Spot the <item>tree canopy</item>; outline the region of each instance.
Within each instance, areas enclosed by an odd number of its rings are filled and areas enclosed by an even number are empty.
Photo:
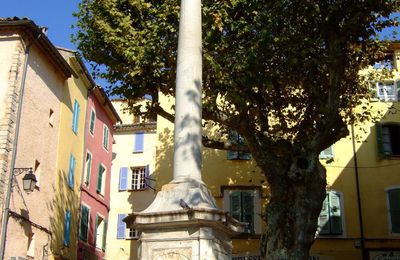
[[[278,207],[284,208],[282,203],[298,199],[300,192],[308,204],[301,214],[307,214],[313,224],[308,224],[303,248],[308,250],[312,242],[325,188],[325,176],[317,157],[320,152],[348,134],[347,123],[356,120],[363,120],[369,117],[368,111],[355,112],[354,108],[368,95],[368,84],[359,76],[359,71],[383,57],[385,44],[378,39],[378,33],[385,28],[397,24],[389,15],[398,9],[398,2],[385,0],[350,1],[346,0],[306,1],[279,0],[275,1],[248,0],[203,0],[203,119],[226,129],[233,129],[246,139],[247,147],[262,170],[272,188],[271,201],[267,214],[268,226],[262,248],[272,256],[274,248],[288,248],[296,242],[300,229],[293,228],[280,233],[272,229],[280,227],[274,216],[288,218],[288,223],[298,221],[287,208],[285,215]],[[150,113],[157,113],[169,119],[174,117],[162,109],[158,101],[158,94],[174,95],[179,14],[179,2],[175,0],[83,0],[76,15],[78,31],[74,37],[83,56],[96,64],[104,66],[105,70],[94,67],[95,76],[106,78],[111,84],[111,93],[130,99],[140,98],[147,94],[151,95]],[[205,145],[218,148],[227,148],[218,140],[204,138]],[[306,256],[296,252],[301,259]]]

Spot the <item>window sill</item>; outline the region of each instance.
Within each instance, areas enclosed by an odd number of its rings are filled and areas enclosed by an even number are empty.
[[[130,236],[129,238],[125,238],[125,240],[137,240],[140,238],[138,237],[133,237],[131,238]]]

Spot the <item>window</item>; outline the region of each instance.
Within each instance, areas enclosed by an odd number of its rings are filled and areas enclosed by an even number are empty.
[[[96,217],[96,221],[95,232],[96,236],[95,237],[95,242],[96,248],[99,248],[105,251],[106,243],[106,236],[107,226],[107,222],[105,218],[97,214]]]
[[[52,128],[54,124],[54,111],[51,109],[50,108],[49,115],[49,124]]]
[[[105,167],[101,164],[99,164],[98,171],[97,182],[97,186],[96,190],[98,194],[104,195],[105,187],[105,183],[106,171]]]
[[[103,127],[103,147],[107,150],[108,150],[109,140],[109,130],[107,126],[105,124]]]
[[[96,114],[94,110],[92,108],[91,113],[89,125],[89,131],[93,136],[94,132],[96,118]]]
[[[90,210],[87,206],[83,205],[81,205],[81,214],[79,230],[79,239],[86,242],[88,241],[89,220],[90,218]]]
[[[224,210],[228,211],[232,217],[241,222],[248,223],[245,227],[243,232],[246,234],[261,234],[261,210],[260,193],[260,189],[254,188],[248,188],[227,186],[227,189],[223,189],[223,200]]]
[[[229,160],[250,160],[251,158],[251,153],[240,151],[231,151],[233,150],[229,151],[228,150],[227,155]],[[229,140],[231,143],[232,144],[245,145],[245,141],[243,137],[242,137],[235,131],[231,131],[229,135]]]
[[[150,171],[149,169],[149,165],[142,167],[134,167],[130,168],[126,167],[122,167],[120,168],[119,189],[120,191],[129,190],[141,190],[146,189],[149,187],[149,183],[148,183]]]
[[[126,214],[118,214],[118,218],[117,235],[117,239],[125,239],[126,227],[126,223],[122,220],[128,215]]]
[[[138,231],[133,228],[128,228],[127,230],[126,223],[122,220],[128,215],[126,214],[118,214],[118,218],[117,235],[117,239],[138,239]]]
[[[89,186],[90,175],[91,173],[92,158],[92,154],[89,152],[87,152],[85,162],[85,168],[84,179],[84,183],[87,185],[85,186]]]
[[[72,190],[74,187],[74,175],[76,163],[75,157],[71,154],[70,157],[69,165],[68,178],[68,185]]]
[[[72,129],[75,134],[79,133],[78,132],[78,126],[79,116],[80,108],[79,104],[75,99],[73,111],[72,125]]]
[[[376,126],[376,134],[377,138],[378,152],[380,156],[381,157],[400,156],[400,124],[388,123],[383,124],[377,123]]]
[[[343,222],[342,213],[342,207],[341,196],[338,192],[334,191],[328,191],[325,198],[321,212],[318,219],[318,233],[321,235],[343,235],[342,220]]]
[[[321,152],[319,156],[320,159],[329,159],[333,158],[333,149],[331,145],[330,147],[329,147]]]
[[[136,153],[140,153],[144,152],[144,134],[143,132],[139,132],[134,134],[134,148],[133,152]]]
[[[393,233],[400,233],[400,188],[393,188],[395,189],[391,189],[387,190],[388,206],[389,224],[390,232]]]
[[[64,240],[63,242],[64,246],[69,246],[70,242],[70,237],[71,219],[71,213],[68,209],[65,214],[64,225]]]
[[[373,83],[373,87],[372,91],[376,93],[376,97],[380,100],[385,101],[396,101],[399,99],[400,81],[397,81],[396,85],[393,81],[386,81],[384,82],[379,82]]]

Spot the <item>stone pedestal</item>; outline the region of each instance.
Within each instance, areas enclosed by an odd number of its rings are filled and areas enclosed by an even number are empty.
[[[217,208],[214,200],[206,186],[202,183],[196,180],[189,180],[179,183],[172,182],[163,186],[162,190],[158,193],[152,204],[145,210],[141,212],[135,212],[129,216],[124,220],[129,226],[135,228],[140,231],[138,258],[143,260],[166,259],[214,260],[226,259],[230,259],[232,249],[231,236],[243,231],[243,224],[233,219],[226,213]]]

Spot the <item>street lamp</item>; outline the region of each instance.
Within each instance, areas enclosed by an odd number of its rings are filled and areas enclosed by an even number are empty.
[[[33,192],[37,182],[36,176],[33,173],[32,168],[14,168],[13,172],[13,176],[17,176],[25,172],[29,172],[23,177],[23,187],[24,191],[28,193]]]

